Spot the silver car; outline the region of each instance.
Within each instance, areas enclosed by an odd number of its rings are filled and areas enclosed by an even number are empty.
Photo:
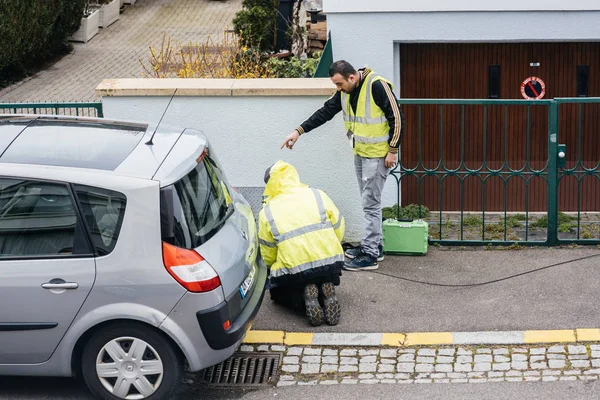
[[[233,353],[251,326],[263,298],[267,269],[259,255],[255,221],[249,204],[229,185],[208,142],[199,131],[95,119],[24,115],[0,116],[0,375],[63,376],[82,376],[92,393],[101,399],[170,399],[185,370],[197,371],[223,361]]]

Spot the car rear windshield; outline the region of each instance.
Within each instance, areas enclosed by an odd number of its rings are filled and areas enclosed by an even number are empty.
[[[161,220],[162,240],[179,247],[190,249],[198,247],[210,239],[222,227],[233,210],[226,182],[218,165],[206,155],[192,171],[174,184],[161,189]]]

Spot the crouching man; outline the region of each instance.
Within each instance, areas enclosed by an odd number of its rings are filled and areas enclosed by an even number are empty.
[[[341,272],[344,261],[344,252],[341,245],[345,227],[343,218],[332,201],[324,192],[301,183],[296,169],[291,165],[279,160],[265,172],[266,187],[264,192],[265,204],[259,215],[259,236],[260,248],[263,259],[270,268],[269,286],[272,300],[296,310],[305,310],[311,324],[315,326],[322,324],[324,319],[329,325],[336,325],[340,317],[340,305],[335,294],[335,286],[339,285]]]

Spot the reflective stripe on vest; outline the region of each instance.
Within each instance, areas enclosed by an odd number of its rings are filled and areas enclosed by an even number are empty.
[[[277,247],[277,244],[273,242],[267,242],[266,240],[260,239],[259,240],[259,244],[264,245],[268,247],[274,248]]]
[[[362,117],[350,116],[349,114],[344,112],[343,115],[344,121],[350,123],[357,122],[355,123],[366,124],[378,124],[387,122],[387,118],[384,116],[378,117],[380,118]],[[342,102],[344,102],[344,93],[342,96]]]
[[[338,221],[333,227],[334,231],[335,230],[339,229],[343,220],[343,218],[340,214],[339,217]]]
[[[372,93],[371,86],[374,78],[379,77],[376,73],[371,73],[368,80],[364,83],[366,92],[366,97],[365,101],[366,105],[365,113],[365,117],[361,117],[353,116],[343,108],[347,103],[349,95],[345,92],[341,92],[341,100],[342,104],[344,121],[347,122],[354,122],[364,124],[378,124],[387,122],[387,118],[384,116],[377,117],[375,118],[371,118],[371,107]]]
[[[313,224],[295,229],[291,231],[281,234],[280,233],[275,222],[269,203],[266,204],[265,209],[265,215],[270,227],[276,244],[278,244],[284,241],[311,232],[326,229],[333,228],[331,222],[327,221],[327,216],[325,207],[319,192],[315,189],[310,188],[316,200],[321,222]],[[270,243],[265,241],[264,244],[270,247],[275,247]]]
[[[372,137],[359,136],[355,135],[354,139],[356,143],[371,144],[376,144],[381,143],[388,142],[389,138],[388,134],[384,135],[386,136]]]
[[[370,158],[383,157],[388,153],[389,129],[389,125],[383,111],[374,104],[374,100],[372,96],[372,85],[375,80],[380,80],[384,84],[390,83],[375,73],[371,72],[361,88],[358,97],[356,109],[356,115],[352,115],[353,111],[350,104],[350,96],[342,91],[341,96],[345,127],[352,140],[354,153],[360,156]]]

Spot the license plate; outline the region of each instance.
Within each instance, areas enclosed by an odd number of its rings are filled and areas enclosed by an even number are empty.
[[[255,276],[256,272],[256,266],[253,266],[249,274],[244,281],[240,287],[240,293],[243,300],[246,296],[254,281]]]

